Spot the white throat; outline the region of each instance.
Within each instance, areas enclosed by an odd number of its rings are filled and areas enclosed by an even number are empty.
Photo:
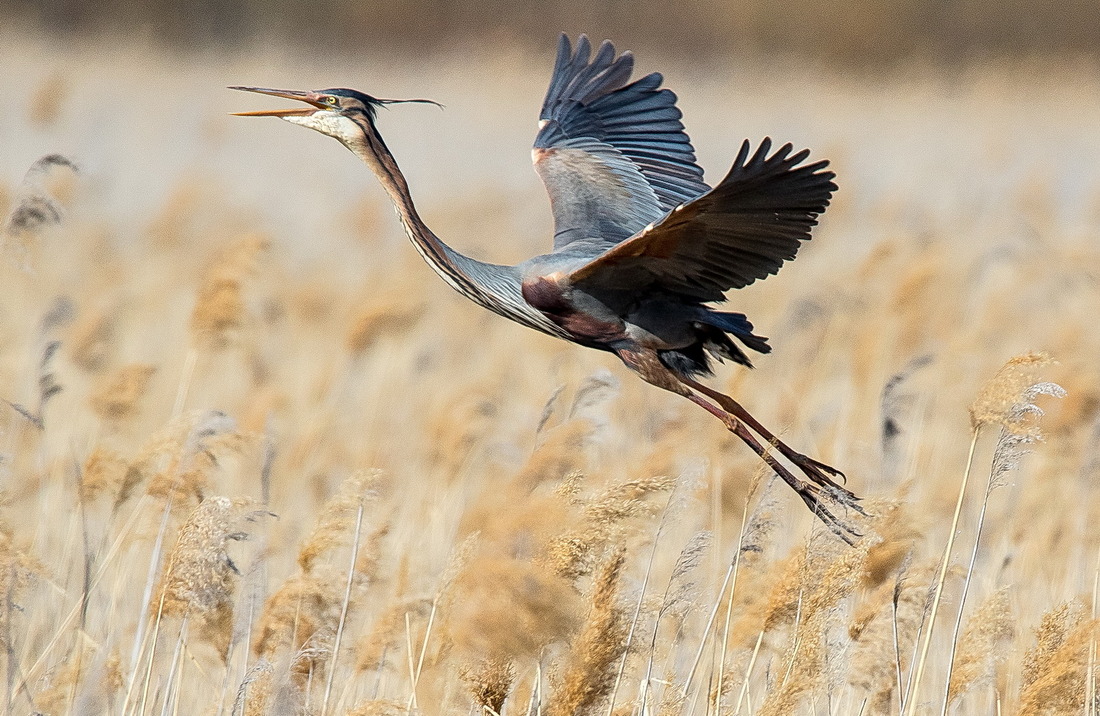
[[[353,121],[347,117],[337,112],[322,111],[303,116],[285,116],[281,118],[286,121],[312,129],[337,139],[346,144],[353,141],[362,134],[362,129]]]

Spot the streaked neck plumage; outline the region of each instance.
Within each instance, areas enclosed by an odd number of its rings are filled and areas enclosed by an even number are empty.
[[[417,212],[406,180],[395,159],[371,121],[365,117],[342,117],[356,125],[358,131],[344,131],[332,134],[366,163],[390,196],[399,219],[416,249],[437,274],[453,288],[480,305],[507,318],[550,335],[563,337],[558,327],[524,301],[521,293],[519,276],[514,267],[487,263],[468,257],[447,245],[427,227]]]

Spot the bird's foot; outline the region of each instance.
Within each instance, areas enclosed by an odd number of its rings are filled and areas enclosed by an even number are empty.
[[[813,484],[830,497],[832,501],[854,510],[863,516],[867,514],[859,504],[860,498],[841,484],[832,479],[834,476],[846,481],[844,474],[835,468],[807,456],[792,451],[787,457]]]
[[[834,534],[851,547],[863,534],[858,531],[847,521],[837,516],[828,505],[839,505],[845,508],[851,507],[864,514],[862,509],[858,506],[836,494],[835,490],[796,478],[789,473],[780,475],[792,487],[807,506]]]
[[[791,459],[809,479],[809,481],[798,478],[771,455],[763,456],[765,461],[798,495],[812,512],[838,537],[849,545],[853,545],[863,535],[847,521],[834,513],[837,506],[846,509],[852,509],[862,515],[866,514],[858,503],[859,498],[849,491],[833,482],[817,466],[817,462],[806,458],[808,464],[802,464],[797,460]]]

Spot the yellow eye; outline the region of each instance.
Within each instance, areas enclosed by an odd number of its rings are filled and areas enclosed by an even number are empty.
[[[337,97],[333,96],[326,96],[324,100],[325,103],[334,106],[338,106],[338,101]]]

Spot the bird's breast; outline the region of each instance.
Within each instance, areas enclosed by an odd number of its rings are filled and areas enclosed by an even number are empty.
[[[580,342],[605,344],[626,339],[625,323],[609,309],[585,294],[575,291],[566,282],[560,273],[526,279],[522,282],[521,291],[524,300]]]

